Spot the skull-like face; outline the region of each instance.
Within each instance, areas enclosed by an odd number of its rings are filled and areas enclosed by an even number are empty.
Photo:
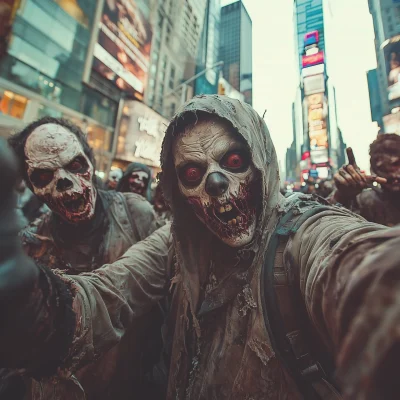
[[[142,196],[145,196],[145,193],[148,185],[149,177],[148,173],[144,171],[133,171],[129,177],[128,179],[129,187],[129,188],[132,193],[136,193]]]
[[[61,216],[64,220],[74,223],[91,219],[94,214],[97,193],[92,182],[94,170],[93,165],[85,154],[79,141],[74,134],[62,126],[52,123],[39,126],[31,133],[26,142],[25,149],[28,176],[35,194],[48,205],[51,210]]]
[[[371,166],[375,173],[379,176],[387,179],[387,183],[381,185],[385,190],[398,193],[400,192],[400,140],[389,140],[384,141],[380,146],[378,151],[371,155]]]
[[[181,193],[192,206],[198,218],[217,236],[225,243],[232,247],[240,247],[249,243],[254,236],[256,225],[256,206],[253,194],[256,174],[247,146],[233,130],[229,123],[221,119],[216,119],[211,121],[200,121],[195,126],[187,128],[177,139],[173,147],[174,161]]]
[[[123,174],[121,169],[119,168],[117,168],[110,171],[108,181],[108,186],[110,189],[114,189],[116,188],[119,181],[122,178]]]

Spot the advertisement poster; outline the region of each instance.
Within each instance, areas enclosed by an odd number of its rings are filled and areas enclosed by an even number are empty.
[[[392,100],[400,98],[400,85],[399,81],[400,71],[400,34],[390,39],[386,44],[384,48],[384,53],[386,65],[388,84],[388,99]]]
[[[168,124],[168,120],[164,118],[149,107],[138,101],[127,101],[124,106],[118,136],[118,140],[116,158],[127,161],[134,162],[140,162],[150,166],[160,167],[160,157],[162,142],[165,134],[165,130]]]
[[[307,110],[308,132],[310,143],[310,148],[311,162],[318,164],[328,162],[328,145],[327,122],[327,102],[323,93],[316,93],[318,94],[313,94],[306,97],[307,103]]]
[[[303,55],[302,58],[302,67],[304,68],[324,63],[324,52],[322,51],[318,52],[318,53],[310,55]]]
[[[150,12],[148,1],[144,0],[105,0],[105,3],[100,24],[100,28],[98,40],[95,46],[93,68],[107,79],[111,81],[123,91],[137,93],[143,96],[149,68],[152,34],[149,18]]]
[[[303,79],[304,93],[305,95],[309,95],[317,93],[321,93],[325,92],[325,84],[324,75],[322,74],[317,74],[319,75],[315,75],[304,77]]]
[[[384,132],[387,133],[393,133],[400,134],[400,112],[396,113],[383,116]]]

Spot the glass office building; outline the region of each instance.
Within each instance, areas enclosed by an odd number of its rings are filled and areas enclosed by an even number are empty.
[[[252,21],[241,0],[221,8],[221,34],[220,59],[224,62],[223,71],[223,76],[232,86],[243,94],[247,103],[252,104]]]
[[[198,55],[196,65],[196,74],[211,66],[219,61],[220,26],[220,21],[221,9],[220,0],[207,0],[204,22],[201,36],[198,48]],[[209,70],[195,81],[195,94],[216,94],[218,90],[218,79],[219,71],[216,69],[212,70]]]
[[[87,133],[89,141],[96,153],[100,170],[107,168],[112,143],[112,134],[118,107],[118,103],[82,83],[83,72],[90,43],[97,3],[97,0],[25,0],[20,2],[12,28],[12,34],[7,54],[0,64],[0,133],[5,136],[9,133],[7,127],[14,130],[42,116],[66,117],[79,125]]]

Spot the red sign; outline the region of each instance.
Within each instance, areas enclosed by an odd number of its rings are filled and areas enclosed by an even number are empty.
[[[304,39],[304,45],[307,46],[314,44],[317,44],[319,41],[319,32],[317,31],[313,31],[305,34]]]
[[[314,65],[323,64],[324,62],[324,53],[325,52],[321,51],[317,53],[312,55],[303,55],[302,58],[302,64],[303,68],[309,67]]]

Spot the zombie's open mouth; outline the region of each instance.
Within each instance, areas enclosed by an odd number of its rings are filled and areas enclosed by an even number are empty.
[[[64,200],[64,205],[67,210],[73,213],[80,213],[84,211],[86,207],[87,203],[86,197],[82,194],[78,193],[73,193],[69,198],[65,199]]]
[[[247,218],[239,211],[235,204],[230,202],[223,205],[216,205],[214,208],[214,214],[223,224],[227,224],[231,226],[242,225],[246,222]]]

